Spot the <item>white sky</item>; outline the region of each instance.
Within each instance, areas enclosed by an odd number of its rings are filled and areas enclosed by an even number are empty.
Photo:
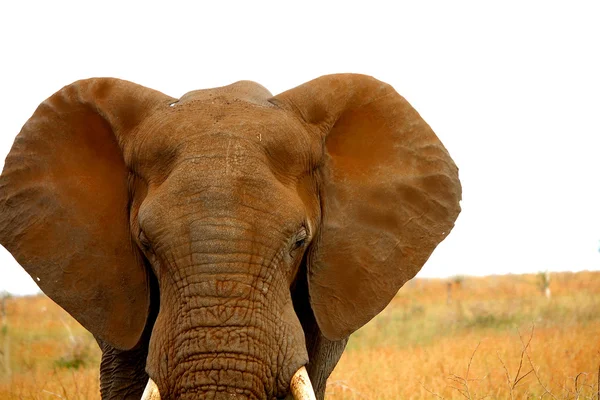
[[[367,73],[391,84],[418,109],[443,141],[459,167],[463,190],[463,211],[452,234],[442,243],[418,276],[478,275],[563,270],[600,269],[600,156],[600,7],[597,2],[497,2],[419,1],[412,4],[369,2],[300,2],[177,2],[118,2],[5,1],[0,4],[0,157],[3,161],[18,131],[40,102],[66,84],[91,76],[111,76],[130,80],[177,97],[190,90],[225,85],[241,79],[256,80],[275,94],[324,74],[343,72]],[[23,294],[38,289],[5,250],[0,247],[0,289]]]

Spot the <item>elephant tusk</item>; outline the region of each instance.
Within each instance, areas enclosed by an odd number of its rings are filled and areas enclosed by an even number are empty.
[[[159,400],[161,399],[159,390],[157,386],[153,380],[149,379],[148,383],[145,388],[143,393],[142,396],[141,400]]]
[[[316,398],[306,369],[303,365],[293,376],[290,384],[291,394],[294,400],[316,400]],[[160,393],[158,387],[151,378],[148,382],[140,400],[160,400]]]
[[[303,365],[293,376],[291,380],[290,386],[291,394],[294,400],[317,400],[311,383],[306,369]]]

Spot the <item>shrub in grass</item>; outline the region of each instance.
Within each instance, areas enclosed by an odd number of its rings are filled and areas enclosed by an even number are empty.
[[[89,365],[95,361],[92,356],[90,342],[87,340],[80,338],[73,338],[67,350],[64,355],[55,361],[55,366],[59,368],[72,369],[77,369]]]

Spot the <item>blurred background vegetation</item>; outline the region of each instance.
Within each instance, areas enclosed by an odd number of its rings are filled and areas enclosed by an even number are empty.
[[[600,359],[600,272],[552,273],[541,272],[537,274],[479,277],[457,276],[446,279],[415,279],[406,284],[382,313],[351,337],[346,351],[328,383],[327,399],[522,399],[526,398],[597,399]],[[3,300],[5,318],[0,339],[0,399],[99,399],[98,378],[99,350],[92,336],[67,314],[45,296],[13,297],[4,295]]]

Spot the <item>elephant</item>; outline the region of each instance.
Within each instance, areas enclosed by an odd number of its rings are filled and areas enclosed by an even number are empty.
[[[222,87],[192,91],[179,98],[118,78],[89,78],[67,85],[40,104],[15,139],[0,178],[0,242],[46,294],[92,333],[102,352],[100,367],[100,391],[103,399],[232,399],[324,398],[327,379],[342,355],[349,336],[383,310],[402,286],[420,270],[438,244],[449,234],[460,211],[461,189],[457,167],[442,143],[413,107],[388,84],[366,75],[346,73],[322,76],[274,96],[257,82],[241,81]]]

